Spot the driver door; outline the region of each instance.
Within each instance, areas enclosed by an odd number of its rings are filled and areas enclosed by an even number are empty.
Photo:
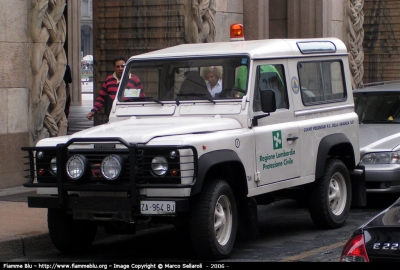
[[[273,64],[258,64],[257,71],[254,96],[253,101],[253,109],[255,114],[264,114],[261,110],[259,95],[260,91],[270,89],[274,90],[276,98],[277,110],[268,116],[258,120],[258,125],[253,128],[255,136],[256,171],[259,177],[258,186],[266,185],[299,177],[300,173],[299,134],[299,128],[295,121],[293,109],[290,105],[288,91],[290,91],[285,74],[285,67],[284,63],[278,63],[274,62]]]

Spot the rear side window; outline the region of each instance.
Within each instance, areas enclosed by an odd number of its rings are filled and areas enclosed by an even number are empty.
[[[341,61],[319,61],[317,62],[299,62],[298,65],[299,80],[301,88],[302,100],[304,105],[313,105],[321,103],[326,103],[343,101],[347,99],[345,88],[342,63]]]

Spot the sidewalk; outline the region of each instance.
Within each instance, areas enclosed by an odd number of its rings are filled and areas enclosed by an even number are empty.
[[[33,195],[37,192],[33,189],[27,188],[21,186],[21,187],[5,189],[0,189],[0,261],[4,261],[32,254],[53,248],[48,232],[47,223],[47,209],[35,208],[28,208],[27,201],[27,195]]]
[[[36,195],[36,189],[32,188],[26,188],[22,186],[17,188],[0,189],[0,263],[5,262],[10,262],[15,259],[29,256],[33,256],[52,251],[56,248],[51,241],[48,231],[47,220],[47,208],[29,208],[27,202],[27,197]],[[99,227],[97,233],[95,240],[93,244],[100,243],[105,240],[120,239],[121,235],[115,234],[106,234],[103,228]],[[164,225],[160,224],[157,225],[145,223],[137,224],[136,232],[157,228]]]

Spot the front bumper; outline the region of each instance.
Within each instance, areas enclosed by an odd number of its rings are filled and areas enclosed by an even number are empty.
[[[400,193],[400,164],[366,164],[365,167],[365,171],[366,189],[367,193]]]
[[[134,222],[141,218],[155,216],[159,217],[164,216],[172,217],[177,216],[181,213],[189,211],[189,198],[151,198],[141,199],[141,202],[146,201],[170,201],[175,202],[176,209],[174,213],[159,215],[145,214],[141,214],[140,209],[135,200],[131,198],[117,197],[83,197],[73,196],[65,197],[61,205],[59,196],[44,195],[28,196],[28,207],[41,208],[61,208],[65,209],[76,219],[101,221],[116,220],[127,222]]]

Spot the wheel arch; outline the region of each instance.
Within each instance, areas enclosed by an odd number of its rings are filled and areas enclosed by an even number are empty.
[[[191,196],[200,193],[204,184],[206,179],[215,178],[221,178],[227,181],[231,186],[235,194],[241,193],[241,195],[247,195],[248,191],[248,186],[247,186],[245,170],[242,162],[237,153],[232,150],[217,150],[205,154],[200,157],[198,161],[198,176],[196,182],[191,191]]]
[[[318,149],[315,175],[316,179],[320,178],[323,174],[325,169],[326,161],[327,157],[336,157],[342,160],[348,169],[351,170],[356,167],[355,160],[354,149],[352,144],[345,134],[341,133],[333,134],[327,136],[322,139],[319,145]]]

